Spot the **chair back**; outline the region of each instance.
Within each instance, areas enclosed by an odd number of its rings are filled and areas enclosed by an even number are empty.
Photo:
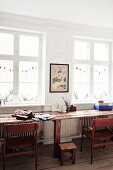
[[[84,131],[84,126],[82,130],[81,146],[81,150],[82,152],[83,136],[83,135],[87,135],[90,139],[91,149],[90,148],[91,154],[91,165],[93,162],[93,157],[94,149],[98,147],[103,147],[104,150],[105,146],[109,145],[113,145],[113,141],[111,140],[113,137],[113,132],[111,127],[113,126],[113,118],[96,118],[98,119],[94,119],[92,122],[92,126],[90,126],[88,130],[90,130],[86,133],[85,129]]]
[[[92,127],[96,127],[94,128],[99,127],[108,127],[113,126],[113,118],[99,118],[92,121]]]
[[[37,136],[37,131],[39,126],[38,123],[32,123],[34,122],[26,123],[28,122],[23,122],[21,123],[6,124],[4,126],[4,131],[3,129],[4,134],[4,138],[20,137],[29,136]]]
[[[4,124],[3,129],[3,147],[3,170],[5,170],[5,159],[8,158],[17,156],[26,155],[31,155],[35,157],[35,170],[37,170],[37,131],[39,126],[38,123],[32,122],[23,121],[21,122],[8,124]],[[13,152],[7,152],[9,148],[11,150],[13,151]],[[15,152],[14,153],[14,150],[18,150],[18,152]]]

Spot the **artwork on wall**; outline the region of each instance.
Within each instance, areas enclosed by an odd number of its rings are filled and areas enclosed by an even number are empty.
[[[68,92],[69,90],[69,64],[55,64],[51,63],[50,66],[50,91],[51,93],[64,92]]]

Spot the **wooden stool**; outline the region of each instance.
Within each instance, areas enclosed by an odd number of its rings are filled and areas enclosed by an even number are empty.
[[[70,159],[72,156],[72,164],[76,163],[75,162],[75,155],[77,147],[74,143],[70,142],[72,143],[63,143],[59,144],[60,152],[60,157],[61,165],[63,165],[63,159],[65,155],[66,152],[70,152]]]

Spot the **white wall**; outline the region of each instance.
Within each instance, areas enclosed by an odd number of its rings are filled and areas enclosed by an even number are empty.
[[[111,0],[0,0],[0,11],[13,13],[25,15],[30,16],[34,16],[40,18],[53,19],[63,21],[67,21],[75,23],[86,24],[90,25],[101,26],[111,28],[113,28],[113,1]]]
[[[41,32],[45,33],[46,39],[46,65],[45,92],[45,106],[43,107],[34,106],[36,107],[29,107],[30,110],[30,108],[34,111],[41,111],[45,109],[48,104],[47,110],[51,110],[50,106],[55,104],[56,103],[60,103],[62,100],[62,96],[66,97],[70,97],[71,95],[71,86],[73,79],[71,64],[73,52],[73,36],[76,35],[81,35],[85,36],[102,38],[107,39],[112,39],[113,41],[113,29],[107,29],[100,27],[94,27],[85,25],[73,24],[66,22],[59,22],[43,19],[39,19],[31,17],[22,16],[5,13],[0,12],[0,26],[2,27],[6,27],[18,29],[24,29]],[[50,93],[49,90],[49,75],[50,63],[69,63],[70,65],[70,89],[68,93]],[[62,129],[61,136],[63,137],[67,137],[71,135],[74,136],[79,134],[79,126],[80,124],[79,120],[71,120],[69,121],[63,121],[62,124]],[[44,123],[44,129],[45,139],[48,141],[53,139],[53,123],[51,122],[48,122]],[[0,108],[0,114],[3,113],[8,112],[12,113],[16,107],[8,108],[3,107],[5,108]],[[90,105],[78,105],[78,108],[82,108],[83,109],[87,108],[91,108],[94,106]]]

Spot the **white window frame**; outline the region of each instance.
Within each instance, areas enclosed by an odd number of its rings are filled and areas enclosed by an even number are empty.
[[[8,55],[0,54],[0,60],[9,60],[13,61],[13,70],[14,68],[13,77],[13,101],[11,103],[9,102],[10,105],[15,103],[20,105],[23,104],[44,104],[45,100],[45,95],[41,87],[43,86],[44,87],[43,83],[44,83],[42,76],[44,79],[44,66],[45,68],[44,61],[45,59],[44,52],[43,52],[45,48],[44,41],[44,34],[42,33],[30,32],[22,30],[23,31],[18,30],[20,31],[16,30],[0,29],[1,34],[2,33],[6,33],[13,34],[14,36],[14,55]],[[26,61],[37,62],[39,66],[38,69],[38,89],[39,93],[38,100],[35,102],[29,101],[31,102],[23,101],[24,102],[19,101],[19,62],[22,61]],[[23,56],[19,56],[19,35],[23,35],[34,36],[39,38],[39,56],[37,57]],[[42,75],[43,73],[43,77]]]
[[[74,66],[76,64],[85,64],[85,63],[89,65],[90,69],[90,73],[89,88],[90,88],[89,91],[90,95],[93,95],[93,82],[94,78],[93,75],[93,71],[94,65],[107,65],[108,67],[108,89],[109,97],[111,98],[109,98],[112,102],[113,98],[112,93],[113,89],[112,84],[113,80],[112,76],[113,62],[112,56],[113,50],[113,41],[111,40],[107,40],[92,38],[82,37],[74,36],[73,41],[73,50],[72,65],[73,69],[72,67],[72,74],[73,76]],[[76,59],[74,57],[74,42],[77,40],[82,40],[86,41],[90,43],[90,59],[89,61]],[[93,51],[94,47],[93,47],[95,42],[109,43],[108,44],[108,53],[109,57],[108,61],[94,61],[94,53]],[[72,102],[75,103],[73,102],[82,103],[86,103],[86,102],[90,103],[95,102],[94,99],[93,99],[89,101],[79,101],[73,100],[74,90],[74,82],[72,79]]]

